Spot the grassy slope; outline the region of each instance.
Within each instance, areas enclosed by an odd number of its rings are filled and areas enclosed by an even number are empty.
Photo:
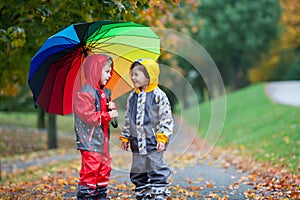
[[[0,125],[21,127],[31,128],[35,128],[37,125],[37,116],[38,118],[37,112],[29,112],[25,113],[21,112],[0,112]],[[57,115],[56,122],[57,120],[57,126],[58,130],[63,132],[72,133],[74,132],[73,123],[73,116],[71,115],[63,116]],[[45,123],[47,127],[48,121],[48,115],[46,115],[45,119]]]
[[[229,94],[228,93],[226,99],[227,103],[225,123],[217,144],[224,147],[236,147],[241,150],[242,153],[248,153],[260,160],[267,161],[274,163],[284,163],[288,165],[287,167],[297,173],[297,168],[300,163],[300,108],[277,104],[273,102],[266,96],[264,84],[258,84]],[[200,131],[201,135],[207,131],[207,127],[210,121],[211,103],[205,103],[200,106],[200,114],[201,118],[200,125]],[[190,110],[193,112],[194,108]]]
[[[25,113],[21,112],[0,112],[0,126],[14,126],[18,127],[35,128],[37,125],[37,116],[38,118],[37,112],[29,112]],[[74,134],[73,114],[64,116],[56,115],[57,127],[58,131],[67,133],[72,134]],[[120,124],[119,122],[120,126],[124,117],[124,111],[119,111],[120,119]],[[45,120],[45,124],[47,128],[48,122],[48,116],[46,113]]]

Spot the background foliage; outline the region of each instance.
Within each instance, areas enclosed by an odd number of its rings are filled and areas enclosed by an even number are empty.
[[[281,32],[280,37],[272,42],[272,46],[267,53],[263,54],[260,62],[253,68],[249,72],[250,82],[256,82],[272,80],[283,80],[288,79],[299,80],[300,78],[299,73],[300,65],[296,63],[299,57],[300,41],[300,20],[299,16],[300,12],[300,0],[279,0],[282,9],[282,13],[281,18],[279,24],[281,28]],[[290,74],[294,74],[291,78]]]
[[[278,37],[279,33],[279,29],[278,24],[281,12],[280,6],[278,1],[271,0],[253,1],[250,4],[248,0],[233,1],[231,0],[203,0],[202,4],[199,8],[200,18],[203,19],[203,28],[198,32],[200,41],[212,56],[223,76],[225,84],[237,89],[248,84],[247,71],[259,61],[262,54],[269,50],[272,41]]]
[[[46,1],[32,0],[28,1],[18,0],[11,4],[6,1],[0,1],[0,99],[1,103],[0,110],[10,110],[33,109],[31,94],[26,82],[31,58],[48,37],[73,23],[87,22],[106,19],[111,20],[131,21],[155,27],[174,29],[189,36],[204,46],[217,65],[228,90],[232,90],[247,86],[252,83],[271,80],[299,79],[298,73],[299,67],[298,63],[300,38],[299,17],[299,0],[265,0],[248,2],[247,0],[236,1],[226,0],[185,0],[181,1],[171,0],[155,1],[137,0],[125,1],[83,0],[85,1],[55,0]],[[200,74],[188,63],[183,59],[162,50],[160,62],[181,70],[199,95],[201,101],[205,100],[206,87]]]

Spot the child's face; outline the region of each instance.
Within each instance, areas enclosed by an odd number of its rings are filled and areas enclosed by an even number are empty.
[[[111,65],[105,65],[102,70],[101,85],[106,85],[111,76],[111,72],[112,68]]]
[[[138,68],[140,67],[135,66],[137,67],[132,68],[131,71],[130,76],[131,74],[131,79],[133,83],[135,88],[140,88],[141,90],[145,90],[149,84],[149,80],[150,81],[145,75],[141,69]]]

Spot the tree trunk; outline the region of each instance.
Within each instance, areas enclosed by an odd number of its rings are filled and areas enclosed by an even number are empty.
[[[199,94],[199,103],[203,103],[205,100],[204,88],[202,84],[200,84],[199,88],[198,86]]]
[[[199,103],[203,103],[205,100],[206,99],[205,94],[206,85],[203,79],[204,78],[199,77],[198,80],[197,84],[193,86],[198,89],[199,95],[198,93],[199,99]]]
[[[238,59],[234,59],[233,62],[232,66],[233,68],[233,78],[232,76],[233,84],[233,90],[236,90],[240,88],[241,86],[241,75],[240,64],[240,60]]]
[[[52,149],[57,148],[57,139],[56,122],[56,115],[50,114],[49,117],[48,135],[48,149]]]
[[[41,108],[39,106],[38,111],[37,127],[40,129],[45,129],[45,111]]]

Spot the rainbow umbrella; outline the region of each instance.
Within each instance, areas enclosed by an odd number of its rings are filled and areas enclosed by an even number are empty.
[[[115,99],[131,90],[133,87],[128,73],[131,63],[139,58],[150,58],[157,60],[160,54],[160,40],[150,27],[130,22],[97,21],[95,22],[74,24],[66,28],[47,39],[43,45],[33,57],[30,66],[30,71],[28,77],[28,83],[33,94],[34,101],[44,109],[47,113],[64,115],[72,113],[72,97],[75,79],[80,73],[82,64],[89,53],[104,54],[111,56],[114,61],[114,70],[113,75],[107,87],[112,90],[112,99]]]

